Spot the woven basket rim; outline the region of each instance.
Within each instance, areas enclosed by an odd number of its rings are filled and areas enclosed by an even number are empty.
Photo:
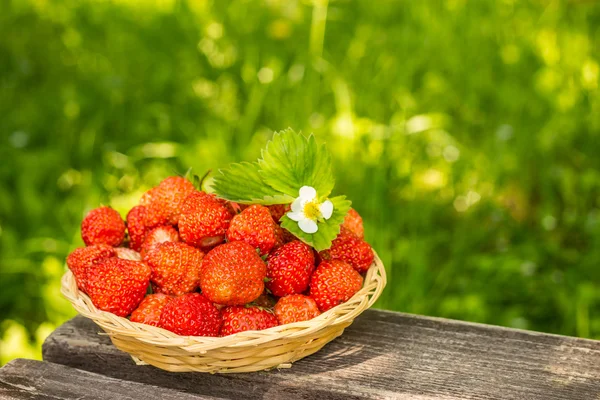
[[[112,337],[122,336],[131,337],[151,345],[159,346],[165,349],[174,348],[201,354],[214,349],[254,346],[271,341],[314,337],[318,332],[335,325],[349,325],[355,317],[374,304],[382,292],[386,284],[386,274],[384,265],[376,252],[373,263],[364,277],[363,286],[351,299],[329,310],[310,320],[282,325],[259,331],[246,331],[223,337],[181,336],[159,327],[133,322],[126,318],[117,316],[111,313],[97,309],[86,294],[79,290],[74,276],[68,268],[61,280],[61,293],[73,306],[79,314],[91,319],[103,328],[108,335]]]

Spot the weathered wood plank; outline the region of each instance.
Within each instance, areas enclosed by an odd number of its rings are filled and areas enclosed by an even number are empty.
[[[62,399],[66,400],[85,399],[103,399],[137,399],[141,400],[158,399],[176,400],[209,399],[215,399],[215,397],[201,396],[196,396],[169,389],[111,378],[103,375],[80,370],[53,363],[20,359],[12,361],[0,369],[0,399]]]
[[[363,398],[460,399],[544,399],[585,400],[600,399],[600,342],[413,315],[370,310],[359,317],[343,335],[312,356],[297,362],[288,370],[232,375],[214,375],[195,373],[168,373],[149,366],[135,366],[129,357],[112,346],[108,337],[96,334],[101,331],[93,322],[81,317],[74,318],[55,331],[47,340],[43,348],[44,359],[122,379],[216,397],[261,399],[266,398],[340,399]]]

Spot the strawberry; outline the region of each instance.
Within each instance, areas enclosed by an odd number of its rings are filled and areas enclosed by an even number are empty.
[[[346,215],[341,227],[343,231],[349,231],[360,239],[364,239],[364,230],[362,217],[359,214],[355,209],[351,208]]]
[[[306,321],[311,319],[321,314],[315,301],[315,300],[310,297],[300,294],[295,294],[280,298],[274,308],[274,311],[280,325],[297,322]]]
[[[161,293],[179,295],[194,291],[198,286],[200,275],[200,268],[204,254],[199,250],[184,243],[176,242],[165,242],[157,245],[146,253],[143,260],[152,268],[151,280],[154,288]]]
[[[223,324],[220,331],[220,336],[226,336],[240,332],[252,330],[261,330],[270,328],[279,325],[277,319],[273,313],[258,307],[233,306],[229,306],[221,309],[221,315],[223,319]]]
[[[125,225],[119,213],[110,207],[104,206],[92,210],[86,215],[81,224],[81,232],[83,240],[86,245],[101,244],[106,244],[114,247],[119,246],[124,239],[125,235]]]
[[[156,187],[153,187],[142,195],[139,202],[139,205],[143,206],[147,206],[151,203],[153,199],[153,195],[155,192]]]
[[[279,225],[275,224],[274,226],[275,234],[275,243],[273,247],[272,251],[280,247],[286,243],[285,241],[284,234],[284,228],[281,228]]]
[[[287,235],[286,237],[286,232],[289,232],[275,223],[274,227],[275,233],[275,243],[271,251],[271,252],[285,244],[289,242]]]
[[[262,293],[258,298],[253,301],[250,305],[265,308],[273,308],[276,302],[274,297],[266,293]]]
[[[172,297],[161,293],[154,293],[146,296],[137,308],[132,313],[130,317],[130,321],[140,323],[156,326],[159,326],[160,316],[165,305],[173,299]]]
[[[117,257],[122,259],[134,261],[142,261],[142,258],[140,254],[136,251],[132,249],[128,248],[120,247],[114,248],[114,250]]]
[[[333,241],[330,249],[318,253],[323,260],[339,260],[347,262],[360,273],[366,272],[372,264],[374,258],[374,254],[371,247],[368,243],[352,234],[346,233],[342,233]]]
[[[272,252],[276,249],[283,245],[292,241],[297,240],[297,238],[286,229],[276,224],[274,225],[275,231],[275,236],[276,240],[272,250],[270,251]]]
[[[200,286],[204,295],[212,302],[224,305],[243,305],[251,302],[258,298],[264,291],[264,280],[266,276],[266,265],[252,246],[244,242],[229,242],[213,249],[203,258],[200,279]]]
[[[204,296],[198,293],[188,293],[173,299],[166,304],[163,309],[160,317],[159,326],[176,334],[186,336],[218,336],[222,323],[222,319],[218,309]]]
[[[260,249],[261,254],[267,254],[274,246],[276,242],[275,228],[275,224],[268,209],[264,206],[260,205],[251,205],[239,214],[233,217],[227,233],[227,238],[229,242],[238,241],[245,241],[253,247]]]
[[[115,249],[109,245],[99,244],[76,249],[68,255],[67,260],[66,259],[68,267],[73,273],[79,288],[85,292],[87,292],[86,286],[87,280],[87,270],[93,265],[107,258],[114,257],[115,255]]]
[[[313,298],[322,312],[324,312],[348,300],[357,292],[361,289],[363,282],[363,278],[352,266],[345,262],[338,260],[323,261],[316,269],[311,278],[310,285],[309,296]]]
[[[191,245],[197,247],[210,247],[221,243],[224,239],[231,220],[232,216],[226,207],[213,196],[204,192],[194,191],[185,200],[182,205],[181,213],[178,227],[182,240]]]
[[[87,288],[88,294],[94,305],[101,310],[107,311],[119,316],[125,317],[135,310],[145,296],[149,282],[151,270],[146,264],[139,262],[121,259],[114,257],[105,260],[88,268],[87,279]]]
[[[165,242],[180,242],[179,234],[176,229],[171,226],[160,226],[155,228],[148,232],[144,241],[141,248],[141,252],[142,258],[151,250],[158,245]]]
[[[246,208],[249,206],[247,205],[229,201],[223,199],[217,198],[217,202],[218,201],[226,207],[232,216],[236,215],[240,213]]]
[[[295,240],[280,247],[273,251],[267,258],[267,276],[268,280],[266,285],[273,295],[280,297],[285,296],[290,294],[301,293],[307,289],[310,279],[315,267],[315,260],[313,250],[307,245],[299,240]]]
[[[129,235],[129,247],[135,251],[139,252],[144,241],[147,230],[146,223],[145,223],[147,211],[145,206],[138,205],[132,208],[127,215],[126,219],[127,221],[127,228]]]
[[[151,227],[162,225],[177,225],[180,214],[181,206],[187,196],[195,190],[194,185],[185,178],[177,176],[173,176],[165,179],[157,186],[151,189],[141,197],[140,204],[146,207],[146,226]]]
[[[289,211],[291,210],[291,208],[290,204],[280,204],[276,205],[269,205],[268,208],[271,215],[273,219],[276,223],[279,223],[281,218]]]

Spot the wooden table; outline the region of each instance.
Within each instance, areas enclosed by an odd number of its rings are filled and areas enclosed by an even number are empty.
[[[215,399],[428,399],[544,399],[587,400],[600,399],[600,342],[596,341],[376,310],[369,310],[360,316],[346,332],[319,352],[295,363],[291,369],[246,374],[216,375],[197,373],[168,373],[150,366],[135,366],[128,355],[117,350],[94,323],[82,317],[76,317],[58,328],[45,342],[43,348],[44,362],[17,359],[0,369],[0,399],[41,399]]]

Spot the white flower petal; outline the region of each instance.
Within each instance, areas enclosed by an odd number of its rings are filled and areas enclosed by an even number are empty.
[[[304,200],[311,201],[316,198],[317,194],[316,190],[313,187],[309,186],[304,186],[300,188],[299,193],[300,198]]]
[[[294,212],[300,212],[302,211],[304,207],[303,200],[301,197],[297,197],[299,198],[295,199],[291,206],[291,210]]]
[[[324,219],[328,219],[332,216],[333,210],[334,207],[332,202],[330,200],[326,200],[326,201],[320,204],[319,208]]]
[[[289,212],[285,215],[289,216],[287,217],[294,221],[300,221],[306,218],[303,212],[299,211],[300,212],[295,212],[291,211],[293,212]]]
[[[298,222],[298,224],[301,230],[306,233],[311,234],[312,234],[318,231],[318,227],[316,222],[312,220],[308,219],[303,219]]]

